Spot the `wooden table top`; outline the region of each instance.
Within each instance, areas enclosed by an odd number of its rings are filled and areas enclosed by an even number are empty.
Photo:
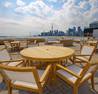
[[[37,47],[33,47],[27,48],[21,51],[20,54],[24,57],[28,59],[30,59],[40,61],[50,61],[48,62],[52,61],[55,61],[65,59],[65,58],[70,56],[74,54],[74,50],[70,48],[65,47],[53,46],[39,46]]]

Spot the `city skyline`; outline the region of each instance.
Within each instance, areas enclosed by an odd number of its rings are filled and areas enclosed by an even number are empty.
[[[80,26],[82,27],[90,25],[88,24],[94,21],[98,21],[98,0],[0,0],[0,35],[20,35],[29,35],[30,33],[36,35],[34,34],[39,34],[44,31],[49,31],[51,28],[52,23],[54,25],[54,29],[56,29],[60,30],[65,31],[69,28],[75,26]]]

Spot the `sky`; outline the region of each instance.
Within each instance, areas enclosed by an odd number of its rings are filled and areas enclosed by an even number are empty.
[[[52,25],[54,26],[54,30],[55,29],[66,31],[69,27],[77,26],[81,26],[82,28],[87,27],[90,25],[88,24],[94,21],[98,21],[98,0],[0,0],[0,36],[6,36],[4,35],[13,36],[27,36],[31,34],[34,35],[39,34],[44,31],[46,31],[46,32],[50,30]]]

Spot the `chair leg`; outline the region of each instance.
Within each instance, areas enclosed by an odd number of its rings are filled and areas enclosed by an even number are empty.
[[[78,88],[79,87],[75,86],[73,88],[73,94],[78,94]]]
[[[43,94],[43,90],[41,90],[40,89],[39,94]]]
[[[95,90],[94,79],[94,75],[92,75],[91,80],[92,89]]]
[[[12,87],[8,87],[8,94],[12,94]]]

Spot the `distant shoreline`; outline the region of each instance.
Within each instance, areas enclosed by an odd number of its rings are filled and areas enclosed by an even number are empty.
[[[88,37],[80,36],[0,36],[0,40],[14,39],[15,40],[24,40],[22,39],[26,40],[24,39],[37,38],[44,38],[48,40],[52,40],[65,39],[69,39],[82,40]]]

